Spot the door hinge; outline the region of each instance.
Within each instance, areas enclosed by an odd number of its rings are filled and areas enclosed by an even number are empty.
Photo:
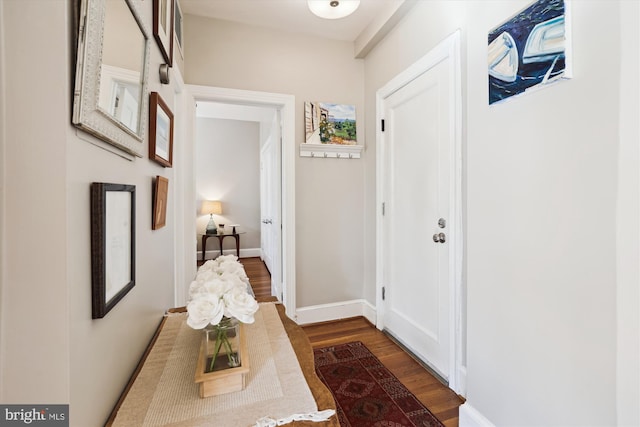
[[[384,132],[385,130],[385,120],[383,119],[381,119],[381,131]]]
[[[385,213],[385,202],[383,202],[382,205],[382,214],[384,217]]]
[[[382,300],[385,300],[386,295],[385,288],[383,285],[382,290]]]

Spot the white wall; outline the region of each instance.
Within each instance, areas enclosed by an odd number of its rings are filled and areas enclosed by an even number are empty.
[[[618,326],[617,343],[617,384],[618,426],[640,426],[640,266],[638,261],[640,257],[640,192],[638,188],[640,184],[640,152],[639,148],[640,134],[640,85],[637,77],[640,73],[640,35],[638,23],[640,19],[640,3],[623,1],[620,8],[621,50],[629,53],[622,56],[621,60],[620,139],[618,184],[617,263],[618,268],[617,317]]]
[[[3,14],[0,26],[4,41],[4,75],[6,82],[2,96],[6,105],[4,125],[4,207],[2,215],[6,227],[3,239],[5,253],[2,268],[2,304],[0,312],[2,326],[0,356],[2,374],[1,391],[3,403],[42,402],[67,403],[69,398],[69,349],[70,339],[68,314],[67,261],[64,249],[67,243],[66,163],[66,142],[69,123],[69,76],[67,34],[67,8],[64,2],[25,1],[21,2],[3,2]],[[34,57],[48,65],[46,74],[34,61]],[[48,34],[43,44],[42,34]],[[45,353],[41,349],[53,349]]]
[[[353,59],[353,47],[351,43],[291,34],[217,20],[185,15],[185,81],[190,84],[290,94],[296,96],[296,138],[302,143],[304,139],[304,101],[322,101],[356,105],[357,112],[359,143],[364,143],[362,124],[364,120],[363,61]],[[317,159],[299,158],[296,151],[296,259],[297,307],[361,298],[363,286],[363,220],[365,216],[362,191],[364,166],[362,160]]]
[[[169,178],[169,203],[173,197],[173,170],[162,168],[145,157],[130,161],[99,148],[80,137],[71,123],[71,97],[73,90],[72,15],[71,1],[2,1],[0,30],[5,41],[3,73],[7,82],[2,97],[11,108],[4,111],[4,205],[0,215],[6,225],[2,243],[4,250],[0,288],[1,295],[0,394],[3,403],[71,403],[71,426],[91,426],[103,424],[138,362],[165,310],[173,305],[174,255],[174,211],[169,208],[166,228],[151,231],[151,185],[153,177],[161,175]],[[116,182],[136,185],[136,286],[104,319],[91,320],[91,279],[89,187],[91,182]],[[173,104],[173,86],[160,86],[157,72],[161,54],[152,38],[150,89],[158,91],[169,106]],[[151,29],[152,2],[136,0],[147,25]],[[142,152],[147,152],[146,140]]]
[[[223,214],[213,216],[217,225],[225,224],[228,231],[230,224],[240,224],[238,231],[246,232],[240,238],[240,249],[260,249],[260,126],[259,122],[205,118],[199,117],[196,121],[196,187],[197,203],[200,207],[203,200],[222,200]],[[200,235],[205,232],[210,215],[199,215],[197,223],[197,231]],[[225,249],[235,249],[235,239],[226,238],[224,242]],[[206,244],[209,250],[219,250],[218,241]],[[201,250],[200,239],[198,239],[198,249]],[[228,251],[225,253],[235,253],[235,251]]]
[[[463,30],[463,89],[465,121],[466,244],[467,318],[467,403],[496,425],[610,425],[616,421],[616,280],[620,270],[616,263],[616,217],[617,213],[620,92],[620,3],[608,1],[573,2],[575,79],[491,108],[487,105],[486,32],[530,3],[521,1],[423,1],[366,57],[367,133],[370,148],[375,130],[373,93],[377,89],[458,28]],[[375,178],[374,159],[368,156],[366,176],[367,212],[374,212]],[[373,255],[366,254],[367,299],[373,298]],[[373,214],[367,220],[366,239],[374,241]],[[607,31],[595,31],[604,21]],[[628,262],[622,269],[634,273]],[[637,61],[638,49],[629,54]],[[606,60],[599,54],[606,46]],[[627,288],[637,289],[637,280]]]

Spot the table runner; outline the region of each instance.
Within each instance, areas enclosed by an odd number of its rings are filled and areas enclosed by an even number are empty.
[[[256,315],[254,324],[245,325],[249,350],[250,369],[245,390],[201,399],[198,394],[198,386],[194,381],[195,367],[203,332],[189,327],[186,323],[186,313],[170,314],[153,348],[114,420],[114,426],[188,426],[193,427],[209,425],[232,426],[251,426],[261,417],[284,418],[295,413],[306,413],[316,411],[317,406],[302,373],[296,356],[273,303],[262,303]]]

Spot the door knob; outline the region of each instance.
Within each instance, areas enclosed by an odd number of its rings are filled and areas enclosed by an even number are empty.
[[[443,233],[437,233],[433,235],[433,238],[434,242],[439,243],[444,243],[446,240],[446,235]]]
[[[265,219],[267,220],[262,220],[262,223],[267,224],[271,224],[272,222],[272,220],[270,219]]]
[[[446,220],[444,218],[440,218],[438,221],[438,226],[441,228],[445,228],[446,226]]]

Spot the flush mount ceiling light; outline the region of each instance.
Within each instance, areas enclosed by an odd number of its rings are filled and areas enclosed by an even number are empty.
[[[308,0],[308,6],[312,13],[324,19],[337,19],[345,17],[353,13],[359,6],[361,0]]]

